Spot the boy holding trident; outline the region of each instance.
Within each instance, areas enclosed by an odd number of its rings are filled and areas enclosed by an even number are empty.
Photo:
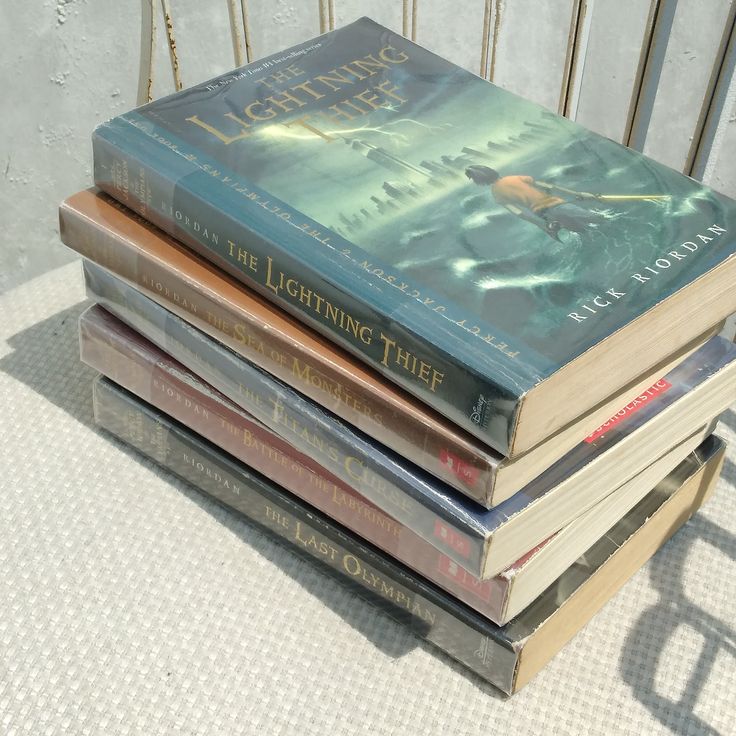
[[[495,169],[482,165],[471,165],[465,169],[465,175],[478,185],[490,186],[495,201],[516,216],[533,224],[555,240],[560,241],[559,230],[581,233],[604,222],[606,217],[601,213],[587,208],[570,199],[602,201],[619,200],[656,200],[669,199],[669,195],[600,195],[572,190],[537,180],[530,176],[522,175],[501,176]],[[558,195],[553,192],[568,195],[568,199]]]

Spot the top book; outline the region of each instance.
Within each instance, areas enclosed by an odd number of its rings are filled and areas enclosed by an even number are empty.
[[[96,184],[249,286],[377,368],[383,374],[509,458],[530,449],[660,363],[736,309],[735,203],[688,178],[485,81],[365,18],[350,25],[197,86],[143,106],[97,127],[93,136]]]

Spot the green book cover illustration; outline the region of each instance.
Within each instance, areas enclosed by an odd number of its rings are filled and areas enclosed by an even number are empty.
[[[96,183],[356,354],[503,453],[508,452],[523,395],[577,357],[728,257],[733,253],[734,208],[728,199],[676,172],[482,80],[365,18],[354,24],[119,117],[96,130]]]

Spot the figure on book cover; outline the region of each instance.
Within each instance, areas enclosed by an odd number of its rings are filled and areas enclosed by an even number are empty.
[[[548,183],[536,180],[529,175],[513,175],[501,176],[496,170],[484,165],[471,165],[465,169],[465,175],[475,183],[484,186],[489,185],[495,201],[516,216],[536,226],[555,240],[560,240],[560,229],[580,234],[603,223],[606,219],[605,214],[595,209],[590,209],[562,197],[555,193],[565,194],[579,200],[597,200],[597,195],[585,192],[577,192]]]
[[[527,175],[512,175],[502,176],[493,168],[483,165],[470,165],[465,170],[465,175],[476,184],[490,187],[494,200],[511,213],[536,226],[555,240],[560,241],[559,231],[564,230],[580,234],[598,227],[611,218],[610,212],[584,206],[578,203],[587,200],[598,202],[616,200],[670,200],[670,195],[603,195],[569,189],[558,185],[537,180]]]

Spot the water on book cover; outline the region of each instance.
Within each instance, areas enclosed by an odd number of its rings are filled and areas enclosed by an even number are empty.
[[[277,201],[306,215],[351,251],[342,264],[364,272],[366,281],[389,289],[404,281],[408,292],[433,295],[427,310],[441,306],[456,324],[492,335],[498,351],[530,363],[532,377],[547,375],[722,260],[733,248],[730,233],[736,225],[735,212],[728,200],[678,173],[484,81],[366,20],[234,73],[142,108],[137,117],[200,153],[200,164],[210,160],[213,180],[244,176]],[[321,247],[316,237],[309,247]]]

